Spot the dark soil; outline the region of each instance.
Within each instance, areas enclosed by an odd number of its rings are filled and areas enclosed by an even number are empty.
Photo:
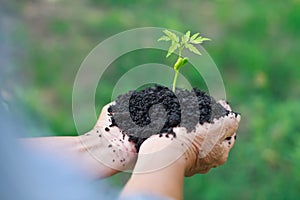
[[[133,141],[138,152],[140,147],[140,146],[146,139],[152,135],[157,134],[167,133],[166,138],[170,134],[176,136],[172,128],[179,126],[187,128],[188,132],[192,131],[195,127],[197,123],[203,124],[204,122],[213,123],[213,120],[229,114],[230,112],[204,92],[196,88],[191,91],[183,89],[176,89],[175,94],[167,87],[157,85],[140,91],[131,91],[125,94],[119,96],[116,100],[116,104],[108,108],[108,112],[110,113],[112,123],[109,127],[117,126],[122,130],[123,134],[129,135],[129,141]]]

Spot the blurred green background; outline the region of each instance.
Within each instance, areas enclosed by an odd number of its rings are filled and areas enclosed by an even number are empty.
[[[9,38],[1,38],[2,44],[14,49],[15,55],[13,62],[14,68],[9,69],[9,75],[0,82],[0,94],[8,106],[16,102],[25,109],[25,117],[28,121],[32,135],[77,135],[72,116],[72,89],[75,76],[80,64],[90,51],[100,42],[113,35],[131,28],[150,26],[164,27],[182,32],[189,30],[200,33],[214,40],[205,44],[205,48],[218,66],[224,80],[228,100],[234,109],[242,114],[242,119],[238,134],[237,142],[226,164],[205,175],[198,175],[185,179],[184,195],[185,199],[298,199],[300,195],[300,115],[300,69],[299,65],[300,39],[300,0],[285,1],[275,0],[262,1],[230,0],[225,1],[219,0],[202,1],[190,0],[182,1],[178,0],[150,1],[126,0],[90,0],[86,1],[74,0],[33,0],[20,2],[14,1],[2,2],[2,14],[6,29],[0,31],[9,33]],[[109,76],[97,93],[97,110],[110,101],[112,89],[118,78],[132,67],[144,63],[153,62],[171,64],[174,60],[166,61],[165,52],[144,50],[131,53],[123,56],[111,65],[115,76]],[[111,179],[113,185],[120,187],[126,182],[129,174],[121,174]],[[197,78],[190,76],[192,85],[205,88]],[[94,122],[86,121],[87,130],[91,128]],[[46,134],[39,131],[40,126],[49,130]],[[182,73],[191,74],[188,68]],[[16,107],[11,107],[15,112],[19,112]]]

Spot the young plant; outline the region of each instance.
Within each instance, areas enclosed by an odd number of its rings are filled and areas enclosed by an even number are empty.
[[[168,57],[177,50],[178,50],[178,58],[174,65],[173,66],[174,71],[175,69],[175,73],[173,82],[172,91],[175,92],[178,74],[179,74],[179,69],[185,65],[188,61],[188,58],[182,56],[182,50],[185,48],[194,53],[198,55],[202,55],[199,50],[194,45],[201,44],[205,41],[210,41],[211,39],[203,37],[198,33],[196,33],[191,36],[191,32],[187,31],[181,38],[181,39],[174,33],[168,30],[164,30],[163,33],[166,35],[164,35],[157,40],[160,41],[171,41],[171,44],[168,50],[166,57]]]

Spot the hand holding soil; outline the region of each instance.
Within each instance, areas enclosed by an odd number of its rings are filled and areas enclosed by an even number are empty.
[[[111,119],[108,109],[113,103],[110,103],[102,108],[101,113],[95,126],[91,131],[81,136],[81,140],[82,142],[93,157],[103,164],[115,170],[120,171],[131,170],[135,163],[137,156],[136,150],[133,142],[130,142],[128,136],[123,134],[119,128],[115,126],[111,128]]]
[[[198,123],[193,131],[189,132],[186,127],[177,127],[173,128],[174,134],[165,133],[152,135],[141,144],[137,161],[132,175],[121,193],[122,196],[129,196],[137,192],[146,192],[171,197],[175,199],[181,199],[184,180],[184,176],[191,176],[197,173],[207,173],[212,167],[216,167],[225,163],[227,159],[230,150],[234,145],[236,133],[240,119],[239,115],[233,112],[229,113],[211,122]],[[231,110],[228,104],[223,101],[219,101],[220,105],[227,110]]]
[[[186,128],[182,127],[178,127],[173,129],[177,137],[172,136],[168,136],[164,133],[162,137],[158,135],[154,135],[147,139],[140,147],[139,159],[135,171],[136,173],[147,172],[158,170],[168,166],[175,162],[183,163],[184,171],[185,176],[191,176],[197,173],[207,173],[210,169],[221,165],[225,163],[227,159],[230,150],[233,146],[235,141],[237,128],[240,120],[240,116],[233,113],[231,113],[214,121],[214,123],[205,123],[201,125],[198,123],[194,131],[188,132]],[[229,105],[224,102],[219,101],[226,109],[230,109]],[[159,160],[159,162],[151,162],[151,159],[155,160]]]
[[[204,123],[203,125],[197,124],[196,129],[191,134],[187,134],[186,130],[183,128],[175,128],[175,132],[178,138],[178,141],[182,141],[181,146],[183,145],[187,147],[184,154],[184,158],[186,162],[185,176],[191,176],[197,173],[207,173],[210,169],[224,164],[227,160],[229,152],[233,146],[235,142],[236,137],[236,133],[240,119],[240,115],[233,113],[229,113],[229,114],[219,119],[215,119],[213,123]],[[218,102],[227,109],[231,111],[230,105],[223,101]]]
[[[202,91],[195,88],[191,91],[179,89],[174,93],[166,87],[160,86],[155,86],[139,91],[132,91],[119,96],[114,104],[108,108],[108,114],[111,118],[111,123],[106,123],[106,126],[118,128],[119,132],[131,142],[135,144],[136,151],[139,152],[139,159],[148,160],[163,155],[159,162],[151,162],[145,165],[139,165],[134,168],[136,173],[147,172],[163,168],[180,158],[184,158],[185,168],[185,175],[190,176],[196,173],[204,173],[208,172],[210,168],[218,166],[222,164],[226,161],[228,154],[234,143],[235,135],[240,119],[240,115],[232,111],[229,105],[224,101],[217,102],[211,97]]]

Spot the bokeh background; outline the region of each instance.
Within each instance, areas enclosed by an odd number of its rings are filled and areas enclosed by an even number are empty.
[[[298,199],[300,195],[300,76],[299,58],[300,46],[300,0],[276,0],[229,0],[225,1],[219,0],[202,1],[190,0],[158,0],[154,1],[122,0],[40,0],[0,2],[0,33],[1,57],[0,62],[2,73],[0,84],[1,103],[14,113],[20,116],[27,126],[30,136],[59,135],[77,135],[72,115],[72,90],[74,79],[82,61],[98,43],[111,36],[125,30],[138,27],[153,26],[163,27],[184,32],[188,30],[210,37],[213,41],[205,44],[205,48],[218,66],[224,81],[228,99],[234,110],[243,114],[236,144],[230,155],[228,162],[224,166],[211,170],[207,175],[198,175],[185,179],[184,198],[190,199]],[[170,64],[174,62],[175,57],[165,60],[165,53],[157,50],[143,50],[126,54],[115,61],[107,72],[106,78],[96,92],[97,111],[110,100],[113,87],[120,76],[136,65],[152,62]],[[181,72],[188,77],[193,86],[205,89],[205,83],[194,74],[192,68],[185,67]],[[121,188],[128,178],[128,174],[123,173],[109,179],[113,186]],[[87,120],[86,129],[90,129],[94,122]]]

